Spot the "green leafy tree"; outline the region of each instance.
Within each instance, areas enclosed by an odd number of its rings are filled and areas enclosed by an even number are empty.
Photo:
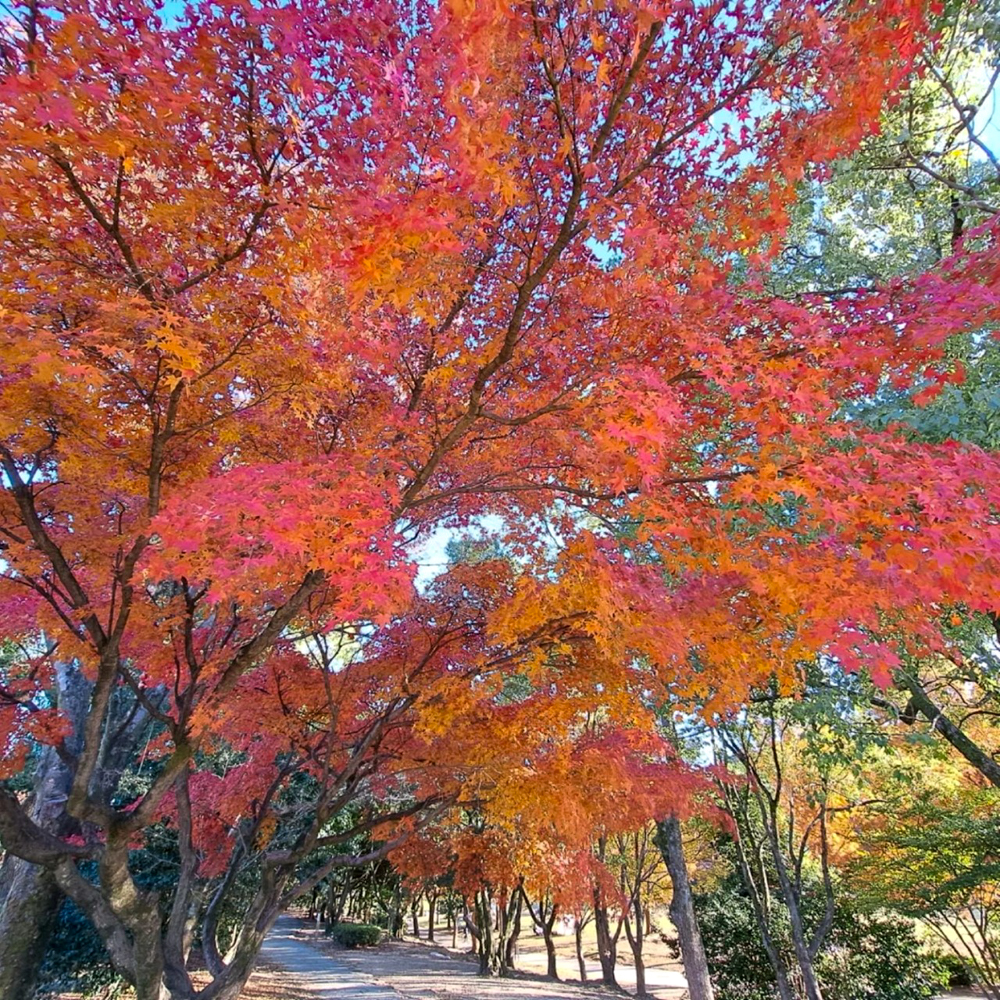
[[[945,949],[954,954],[989,998],[1000,998],[1000,827],[997,823],[997,799],[992,791],[966,785],[933,797],[925,787],[909,808],[883,813],[880,822],[869,822],[863,838],[863,850],[858,854],[851,870],[858,891],[875,905],[888,905],[921,921]]]

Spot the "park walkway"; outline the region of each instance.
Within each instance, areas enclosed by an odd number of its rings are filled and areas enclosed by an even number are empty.
[[[282,915],[266,940],[261,957],[267,964],[283,968],[289,990],[316,1000],[621,1000],[622,994],[609,993],[594,983],[553,982],[532,971],[504,979],[482,979],[476,975],[477,964],[424,943],[393,941],[376,948],[341,952],[309,922],[291,915]],[[686,996],[681,975],[669,970],[651,970],[650,989],[655,1000],[678,1000]],[[936,1000],[974,1000],[982,994],[962,990],[940,996]]]
[[[371,977],[325,954],[305,941],[295,937],[303,922],[295,917],[284,915],[279,918],[264,944],[261,957],[267,962],[280,966],[288,972],[289,984],[314,996],[318,1000],[400,1000],[400,995],[389,987],[378,983]]]
[[[411,940],[386,942],[374,949],[343,950],[337,947],[310,922],[287,914],[280,918],[265,943],[261,958],[269,965],[289,970],[288,987],[308,992],[318,1000],[621,1000],[624,993],[604,990],[596,983],[560,982],[526,971],[502,979],[478,977],[477,962],[439,947]],[[679,1000],[684,991],[675,987],[663,989],[658,986],[652,990],[656,1000]]]

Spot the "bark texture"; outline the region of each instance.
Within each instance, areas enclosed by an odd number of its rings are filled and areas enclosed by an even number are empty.
[[[7,854],[0,869],[0,997],[4,1000],[29,1000],[33,995],[49,940],[64,898],[52,870],[29,862],[12,854]],[[29,812],[31,820],[41,829],[58,837],[72,833],[74,825],[66,810],[66,802],[73,776],[53,748],[46,748],[39,758]],[[56,668],[57,696],[59,707],[73,719],[81,718],[86,709],[89,687],[74,664],[59,664]]]
[[[946,716],[915,677],[907,674],[902,676],[902,684],[909,693],[913,705],[932,725],[972,766],[976,768],[996,787],[1000,788],[1000,765],[986,752]]]
[[[659,845],[671,879],[673,891],[670,907],[670,917],[677,932],[690,1000],[714,1000],[715,996],[708,969],[707,960],[694,908],[690,881],[688,875],[679,820],[674,816],[659,822]]]

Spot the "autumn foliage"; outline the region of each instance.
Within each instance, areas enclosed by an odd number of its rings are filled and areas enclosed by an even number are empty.
[[[460,802],[546,832],[569,851],[590,819],[578,787],[613,788],[642,812],[684,807],[685,778],[637,798],[624,776],[670,761],[654,730],[655,704],[678,693],[721,711],[774,672],[791,686],[798,662],[823,650],[885,682],[905,649],[941,648],[940,611],[951,602],[987,612],[998,606],[997,459],[966,445],[919,446],[893,428],[876,433],[849,420],[849,405],[885,385],[934,387],[962,376],[942,363],[944,339],[996,315],[996,234],[987,227],[936,272],[847,300],[774,300],[763,288],[799,177],[857,146],[907,81],[928,34],[922,0],[559,2],[201,2],[168,17],[137,0],[18,3],[0,23],[0,518],[3,628],[19,644],[0,686],[0,774],[22,770],[31,739],[56,746],[74,776],[66,807],[80,833],[67,841],[36,830],[14,793],[0,790],[0,833],[8,850],[57,870],[60,886],[91,916],[139,998],[190,998],[182,930],[192,893],[257,853],[262,877],[232,957],[206,951],[214,981],[199,996],[234,998],[278,909],[320,879],[296,867],[311,851],[345,842],[326,825],[347,803],[363,803],[356,828],[392,837]],[[156,900],[131,881],[127,851],[159,822],[176,831],[182,863],[175,904],[162,934]],[[456,564],[429,586],[413,587],[422,538],[500,523],[504,557]],[[108,740],[125,738],[121,710],[154,727],[155,780],[128,796],[103,771]],[[52,697],[58,665],[74,664],[91,686],[86,710],[75,715]],[[80,875],[81,860],[98,862],[101,891]],[[288,798],[304,773],[309,795]]]

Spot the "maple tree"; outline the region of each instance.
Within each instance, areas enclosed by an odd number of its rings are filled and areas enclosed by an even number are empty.
[[[431,836],[417,835],[404,842],[392,855],[393,866],[403,877],[412,894],[412,912],[415,936],[419,936],[416,906],[422,896],[426,895],[428,906],[428,941],[435,941],[435,922],[437,902],[442,890],[441,882],[449,876],[452,860],[445,843]]]
[[[922,75],[898,104],[885,112],[878,133],[866,139],[856,154],[806,181],[778,262],[768,283],[786,295],[819,294],[833,298],[855,297],[896,277],[931,267],[961,246],[963,238],[990,218],[996,181],[996,132],[987,115],[996,85],[998,58],[995,10],[989,5],[945,4],[933,18],[941,43],[921,55]],[[988,727],[964,721],[973,701],[984,714],[994,694],[996,615],[960,605],[940,617],[948,640],[943,648],[908,657],[893,679],[904,698],[898,709],[909,724],[917,713],[932,723],[932,729],[995,784],[1000,783]],[[920,398],[923,386],[882,385],[871,397],[851,405],[852,417],[874,428],[897,427],[913,439],[928,442],[967,442],[994,453],[997,449],[998,354],[992,325],[951,336],[945,344],[945,363],[961,374],[929,401]],[[977,711],[968,718],[983,720]]]
[[[617,921],[616,941],[646,886],[653,867],[645,817],[691,811],[693,794],[706,783],[693,769],[676,760],[662,740],[604,718],[565,727],[544,726],[546,735],[534,737],[531,749],[520,730],[521,761],[511,756],[504,769],[478,775],[476,803],[469,803],[462,818],[440,822],[431,833],[407,840],[389,856],[408,884],[420,886],[443,874],[462,899],[466,926],[472,934],[482,973],[505,975],[512,969],[523,914],[529,917],[546,943],[548,975],[558,979],[553,931],[557,915],[599,905],[602,919]],[[641,869],[629,868],[625,847],[619,847],[613,863],[605,848],[612,838],[624,845],[627,835],[637,828],[643,831]]]
[[[922,0],[506,3],[191,3],[169,21],[139,0],[27,0],[0,23],[0,449],[4,627],[21,645],[0,687],[0,778],[24,771],[31,746],[52,746],[69,778],[62,826],[43,827],[11,787],[0,788],[0,834],[7,852],[45,868],[99,929],[114,963],[143,1000],[236,998],[278,910],[356,856],[333,854],[320,869],[300,867],[311,851],[351,839],[329,825],[347,804],[361,805],[354,831],[382,832],[381,855],[438,811],[487,791],[496,817],[556,806],[514,779],[528,752],[550,769],[575,765],[570,748],[589,712],[600,716],[608,744],[654,730],[649,691],[700,696],[709,712],[729,706],[775,670],[788,686],[798,661],[824,649],[884,680],[901,655],[947,644],[929,609],[959,601],[980,612],[997,608],[996,459],[970,445],[927,445],[839,418],[881,383],[942,385],[960,374],[943,362],[944,339],[994,316],[997,260],[989,227],[935,271],[841,303],[767,295],[762,283],[803,171],[852,149],[873,131],[930,38]],[[429,591],[414,593],[413,540],[495,515],[516,558],[454,567]],[[180,871],[162,927],[159,898],[129,871],[130,850],[164,823],[176,836]],[[152,733],[150,780],[127,792],[106,753],[139,722]],[[256,866],[257,884],[227,956],[216,945],[218,914],[237,874]],[[196,991],[185,968],[190,913],[201,921],[211,982]],[[625,517],[651,559],[631,561],[603,527]],[[58,672],[69,668],[88,686],[85,705],[59,700]],[[542,518],[556,526],[557,551],[537,537]],[[524,697],[503,696],[513,677]]]

